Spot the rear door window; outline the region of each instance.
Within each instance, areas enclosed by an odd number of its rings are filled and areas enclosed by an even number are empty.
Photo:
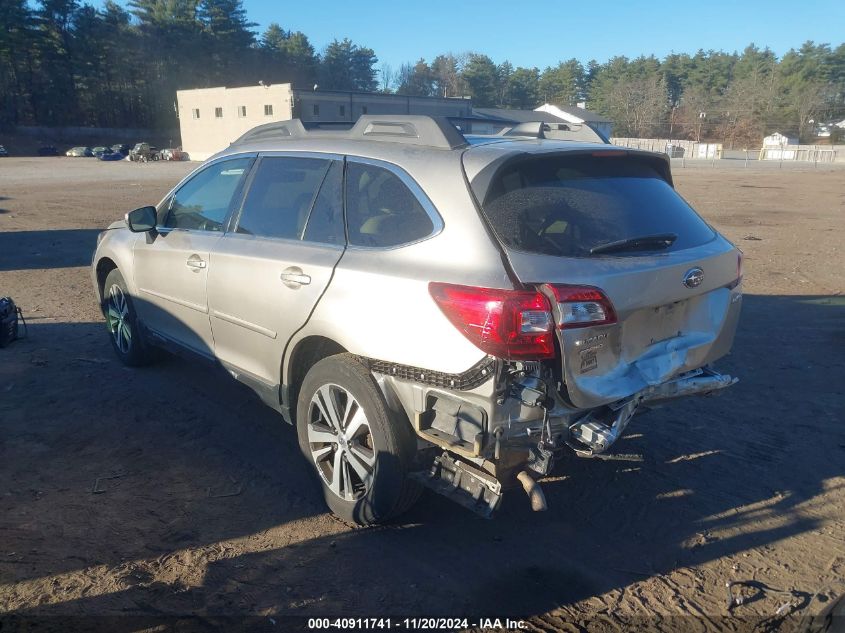
[[[301,239],[317,195],[333,161],[327,159],[294,157],[269,156],[262,158],[258,164],[241,209],[236,232],[267,238]]]
[[[648,162],[623,157],[604,157],[576,155],[567,157],[542,157],[526,159],[503,168],[495,177],[482,205],[483,212],[494,231],[505,246],[532,253],[572,257],[590,257],[592,249],[617,242],[657,235],[675,236],[669,247],[658,248],[651,242],[612,254],[630,255],[657,250],[664,252],[699,246],[713,239],[714,232]]]
[[[434,230],[434,223],[416,196],[395,172],[375,165],[350,161],[347,165],[346,186],[346,199],[348,238],[351,245],[374,247],[391,247],[416,241],[431,235]]]
[[[303,236],[304,241],[341,245],[345,243],[343,216],[343,161],[333,161],[310,213]]]

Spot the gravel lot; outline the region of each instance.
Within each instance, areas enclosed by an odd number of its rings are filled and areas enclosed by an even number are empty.
[[[201,615],[193,624],[243,626],[242,616],[257,616],[249,625],[285,631],[280,615],[525,617],[531,630],[608,629],[648,625],[655,629],[796,630],[799,616],[816,615],[845,593],[845,286],[845,168],[674,164],[677,188],[707,219],[745,251],[745,306],[734,352],[720,366],[742,381],[720,397],[683,401],[636,418],[616,451],[642,455],[642,462],[568,459],[545,484],[550,511],[534,515],[520,492],[510,495],[496,519],[488,522],[429,492],[400,523],[375,529],[353,529],[328,515],[290,427],[247,390],[217,370],[173,358],[141,371],[122,368],[113,356],[91,288],[88,267],[98,231],[131,208],[156,201],[194,165],[181,163],[101,163],[90,159],[0,158],[0,295],[13,295],[29,321],[29,337],[0,352],[0,613],[45,616],[60,630],[101,624],[105,630],[135,630],[142,617]],[[727,613],[725,582],[754,579],[757,597]],[[775,589],[799,591],[793,616],[775,615],[789,598]]]

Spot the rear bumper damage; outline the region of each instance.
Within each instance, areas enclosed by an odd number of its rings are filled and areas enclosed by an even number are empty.
[[[709,395],[734,384],[739,380],[728,375],[719,374],[707,367],[688,372],[674,379],[647,389],[626,400],[608,406],[611,415],[601,415],[600,410],[592,411],[569,427],[570,439],[578,444],[568,443],[577,452],[584,451],[591,455],[603,453],[618,439],[641,405],[653,405],[677,398],[695,395]]]
[[[463,391],[412,382],[387,373],[375,372],[378,381],[392,407],[405,410],[420,440],[418,455],[419,469],[412,476],[421,483],[486,517],[490,517],[499,505],[503,492],[509,488],[523,487],[536,510],[545,509],[545,499],[535,479],[550,473],[557,455],[568,449],[586,457],[604,454],[621,436],[634,415],[643,410],[675,398],[716,393],[736,383],[738,379],[717,372],[709,366],[686,372],[658,385],[650,386],[628,397],[594,409],[577,409],[567,402],[551,372],[539,363],[496,363],[485,366],[492,379]]]

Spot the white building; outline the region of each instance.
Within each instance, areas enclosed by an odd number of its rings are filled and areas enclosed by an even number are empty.
[[[545,112],[550,114],[569,123],[580,124],[586,123],[607,138],[611,138],[612,124],[612,120],[579,106],[558,106],[546,103],[534,110]]]
[[[295,89],[290,83],[234,88],[219,87],[177,91],[178,114],[183,148],[193,160],[203,160],[223,149],[247,131],[261,124],[298,118],[305,122],[355,122],[361,114],[420,114],[458,118],[468,117],[472,111],[471,100],[459,98],[413,97],[389,94]]]
[[[798,145],[798,138],[789,137],[779,132],[776,132],[763,138],[763,148],[774,147],[783,147],[789,145]]]

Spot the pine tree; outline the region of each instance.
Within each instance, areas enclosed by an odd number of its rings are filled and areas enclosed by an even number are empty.
[[[533,109],[538,105],[539,97],[539,70],[536,68],[517,68],[510,76],[508,82],[508,98],[506,105],[519,109]]]
[[[342,41],[335,40],[326,47],[320,63],[320,86],[325,89],[352,91],[375,91],[377,87],[375,64],[379,61],[372,49],[358,46],[345,37]]]
[[[468,60],[461,73],[462,79],[466,84],[469,92],[473,99],[473,105],[480,107],[491,107],[496,105],[497,89],[497,67],[488,56],[479,54],[470,54]]]

